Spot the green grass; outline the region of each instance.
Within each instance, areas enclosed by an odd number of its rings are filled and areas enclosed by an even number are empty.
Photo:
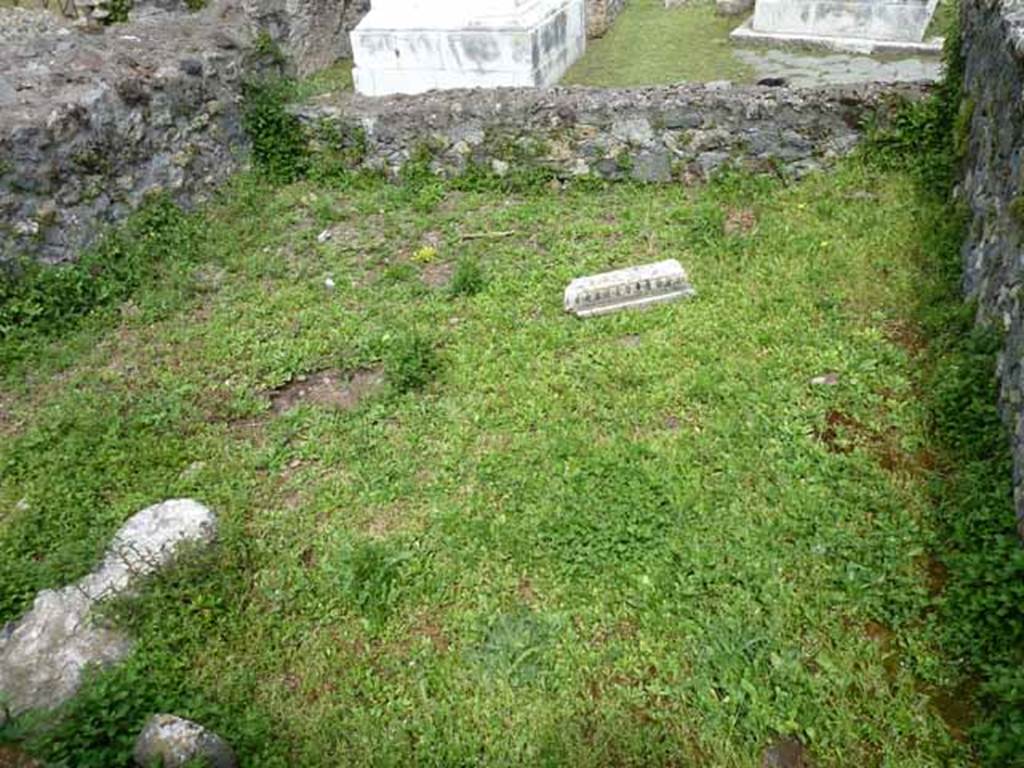
[[[297,84],[295,97],[298,101],[303,101],[328,94],[350,91],[353,85],[352,76],[353,62],[349,60],[343,60],[331,66],[310,75],[302,80]]]
[[[566,84],[619,87],[725,80],[747,82],[753,79],[753,71],[735,56],[728,35],[742,19],[716,16],[713,3],[702,1],[666,10],[662,0],[631,0],[604,38],[589,41],[586,53],[570,70],[562,81]]]
[[[120,523],[145,504],[190,495],[214,507],[223,521],[219,546],[153,583],[141,601],[117,606],[113,613],[139,640],[128,664],[93,679],[51,729],[19,721],[7,733],[59,765],[124,765],[135,731],[154,710],[195,717],[227,737],[249,765],[760,765],[761,751],[780,734],[804,740],[819,766],[969,766],[975,748],[961,739],[972,718],[944,704],[985,662],[1014,660],[1006,628],[975,632],[995,610],[1013,615],[1001,593],[968,588],[980,562],[971,547],[1011,541],[1012,520],[991,390],[990,347],[960,366],[977,391],[944,374],[934,387],[931,349],[965,332],[948,332],[959,228],[938,199],[920,196],[912,174],[853,161],[797,184],[729,176],[706,188],[583,185],[556,192],[447,187],[422,179],[399,187],[368,179],[278,187],[244,176],[205,212],[163,224],[182,257],[57,336],[13,337],[0,347],[0,622],[18,617],[38,591],[85,574]],[[561,312],[561,291],[575,275],[670,257],[687,265],[699,298],[650,311],[579,322]],[[270,393],[303,375],[329,368],[381,370],[388,381],[347,412],[309,403],[280,414],[270,408]],[[953,440],[977,405],[995,442]],[[932,390],[961,418],[936,424]],[[989,639],[975,659],[961,654],[968,637]],[[984,445],[983,455],[960,470],[960,454]],[[952,541],[944,588],[934,573]],[[839,374],[835,387],[809,383],[826,371]]]

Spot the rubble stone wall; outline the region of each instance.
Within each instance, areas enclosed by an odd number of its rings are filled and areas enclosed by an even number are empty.
[[[6,39],[0,41],[0,263],[24,256],[51,263],[73,259],[105,226],[121,220],[151,194],[163,191],[187,206],[200,201],[237,169],[247,147],[240,119],[240,84],[244,71],[252,69],[244,19],[216,9],[200,14],[150,14],[134,23],[111,26],[99,34],[85,34],[45,14],[17,13],[18,9],[6,9],[0,20]]]
[[[622,90],[574,88],[451,91],[373,99],[354,97],[301,107],[296,113],[311,130],[326,123],[334,129],[325,134],[359,138],[365,166],[395,174],[408,160],[430,154],[435,171],[454,176],[474,164],[504,173],[516,167],[541,167],[563,177],[593,176],[608,179],[633,179],[646,182],[697,181],[726,166],[796,175],[825,166],[854,149],[869,115],[884,118],[901,100],[895,97],[918,98],[926,92],[924,85],[881,85],[799,90],[719,83]]]
[[[1014,496],[1019,529],[1024,537],[1024,308],[1021,295],[1024,264],[1024,66],[1024,3],[1020,0],[965,0],[962,10],[965,65],[965,100],[962,109],[971,118],[961,139],[965,156],[961,192],[969,207],[971,219],[963,248],[965,292],[978,300],[980,321],[998,323],[1005,331],[1005,346],[999,362],[1002,412],[1011,432],[1014,461]]]

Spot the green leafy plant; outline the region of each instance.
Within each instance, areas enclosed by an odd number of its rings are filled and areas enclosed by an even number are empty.
[[[133,0],[109,0],[109,8],[110,14],[104,21],[105,24],[123,23],[128,21],[130,12],[134,5]]]
[[[264,177],[275,183],[290,183],[302,177],[309,168],[309,146],[307,137],[298,118],[286,109],[294,91],[294,83],[284,78],[270,77],[246,82],[243,86],[243,126],[251,143],[253,164]]]
[[[399,393],[403,393],[422,389],[433,380],[439,368],[439,360],[432,341],[418,332],[406,330],[398,333],[387,341],[384,359],[384,367],[387,378],[393,388]]]
[[[393,548],[384,542],[365,541],[343,549],[336,569],[342,591],[361,614],[371,620],[382,620],[394,609],[400,597],[401,580],[404,567],[413,557],[408,551]]]
[[[450,283],[450,293],[454,296],[471,296],[480,292],[486,286],[486,276],[478,260],[474,257],[464,256],[458,260]]]

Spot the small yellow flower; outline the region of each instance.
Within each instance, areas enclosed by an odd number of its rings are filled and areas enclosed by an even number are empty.
[[[412,258],[415,262],[425,264],[434,261],[438,255],[437,249],[431,246],[423,246],[416,251]]]

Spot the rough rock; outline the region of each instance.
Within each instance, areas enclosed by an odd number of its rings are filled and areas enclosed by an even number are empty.
[[[114,25],[97,34],[85,34],[59,21],[55,15],[0,7],[0,223],[0,264],[24,256],[52,264],[74,258],[106,226],[124,218],[152,193],[164,192],[186,205],[200,201],[237,168],[246,143],[240,120],[241,80],[244,71],[257,71],[260,61],[249,45],[248,23],[234,7],[224,3],[197,14],[148,12],[132,23]],[[225,34],[241,45],[229,50],[221,44]]]
[[[626,4],[626,0],[586,0],[585,6],[587,38],[597,38],[603,36],[610,28]]]
[[[1024,1],[965,0],[963,7],[965,98],[961,108],[964,130],[958,138],[964,152],[964,176],[959,192],[968,206],[971,219],[962,249],[965,293],[978,301],[980,322],[993,324],[1005,330],[1004,349],[998,361],[1001,409],[1011,435],[1014,464],[1013,483],[1018,529],[1024,538],[1024,307],[1021,295],[1021,255],[1024,250],[1024,114],[1021,110],[1021,96],[1024,91]]]
[[[344,58],[351,58],[352,52],[349,34],[370,8],[370,0],[242,0],[246,15],[257,31],[266,32],[293,64],[299,75],[306,75],[328,66]]]
[[[137,739],[133,751],[133,759],[140,768],[151,768],[156,765],[165,768],[183,768],[197,763],[212,768],[235,768],[238,764],[233,750],[222,738],[194,722],[168,714],[157,714],[150,719]]]
[[[209,509],[192,500],[172,500],[146,508],[130,518],[115,535],[100,566],[76,583],[57,590],[44,590],[38,594],[30,611],[19,621],[7,625],[0,634],[0,690],[8,697],[11,710],[16,713],[31,709],[56,707],[72,696],[80,684],[83,671],[90,664],[106,665],[122,659],[131,648],[131,639],[93,619],[93,609],[99,601],[132,594],[142,579],[171,564],[184,544],[208,544],[216,534],[216,517]]]

